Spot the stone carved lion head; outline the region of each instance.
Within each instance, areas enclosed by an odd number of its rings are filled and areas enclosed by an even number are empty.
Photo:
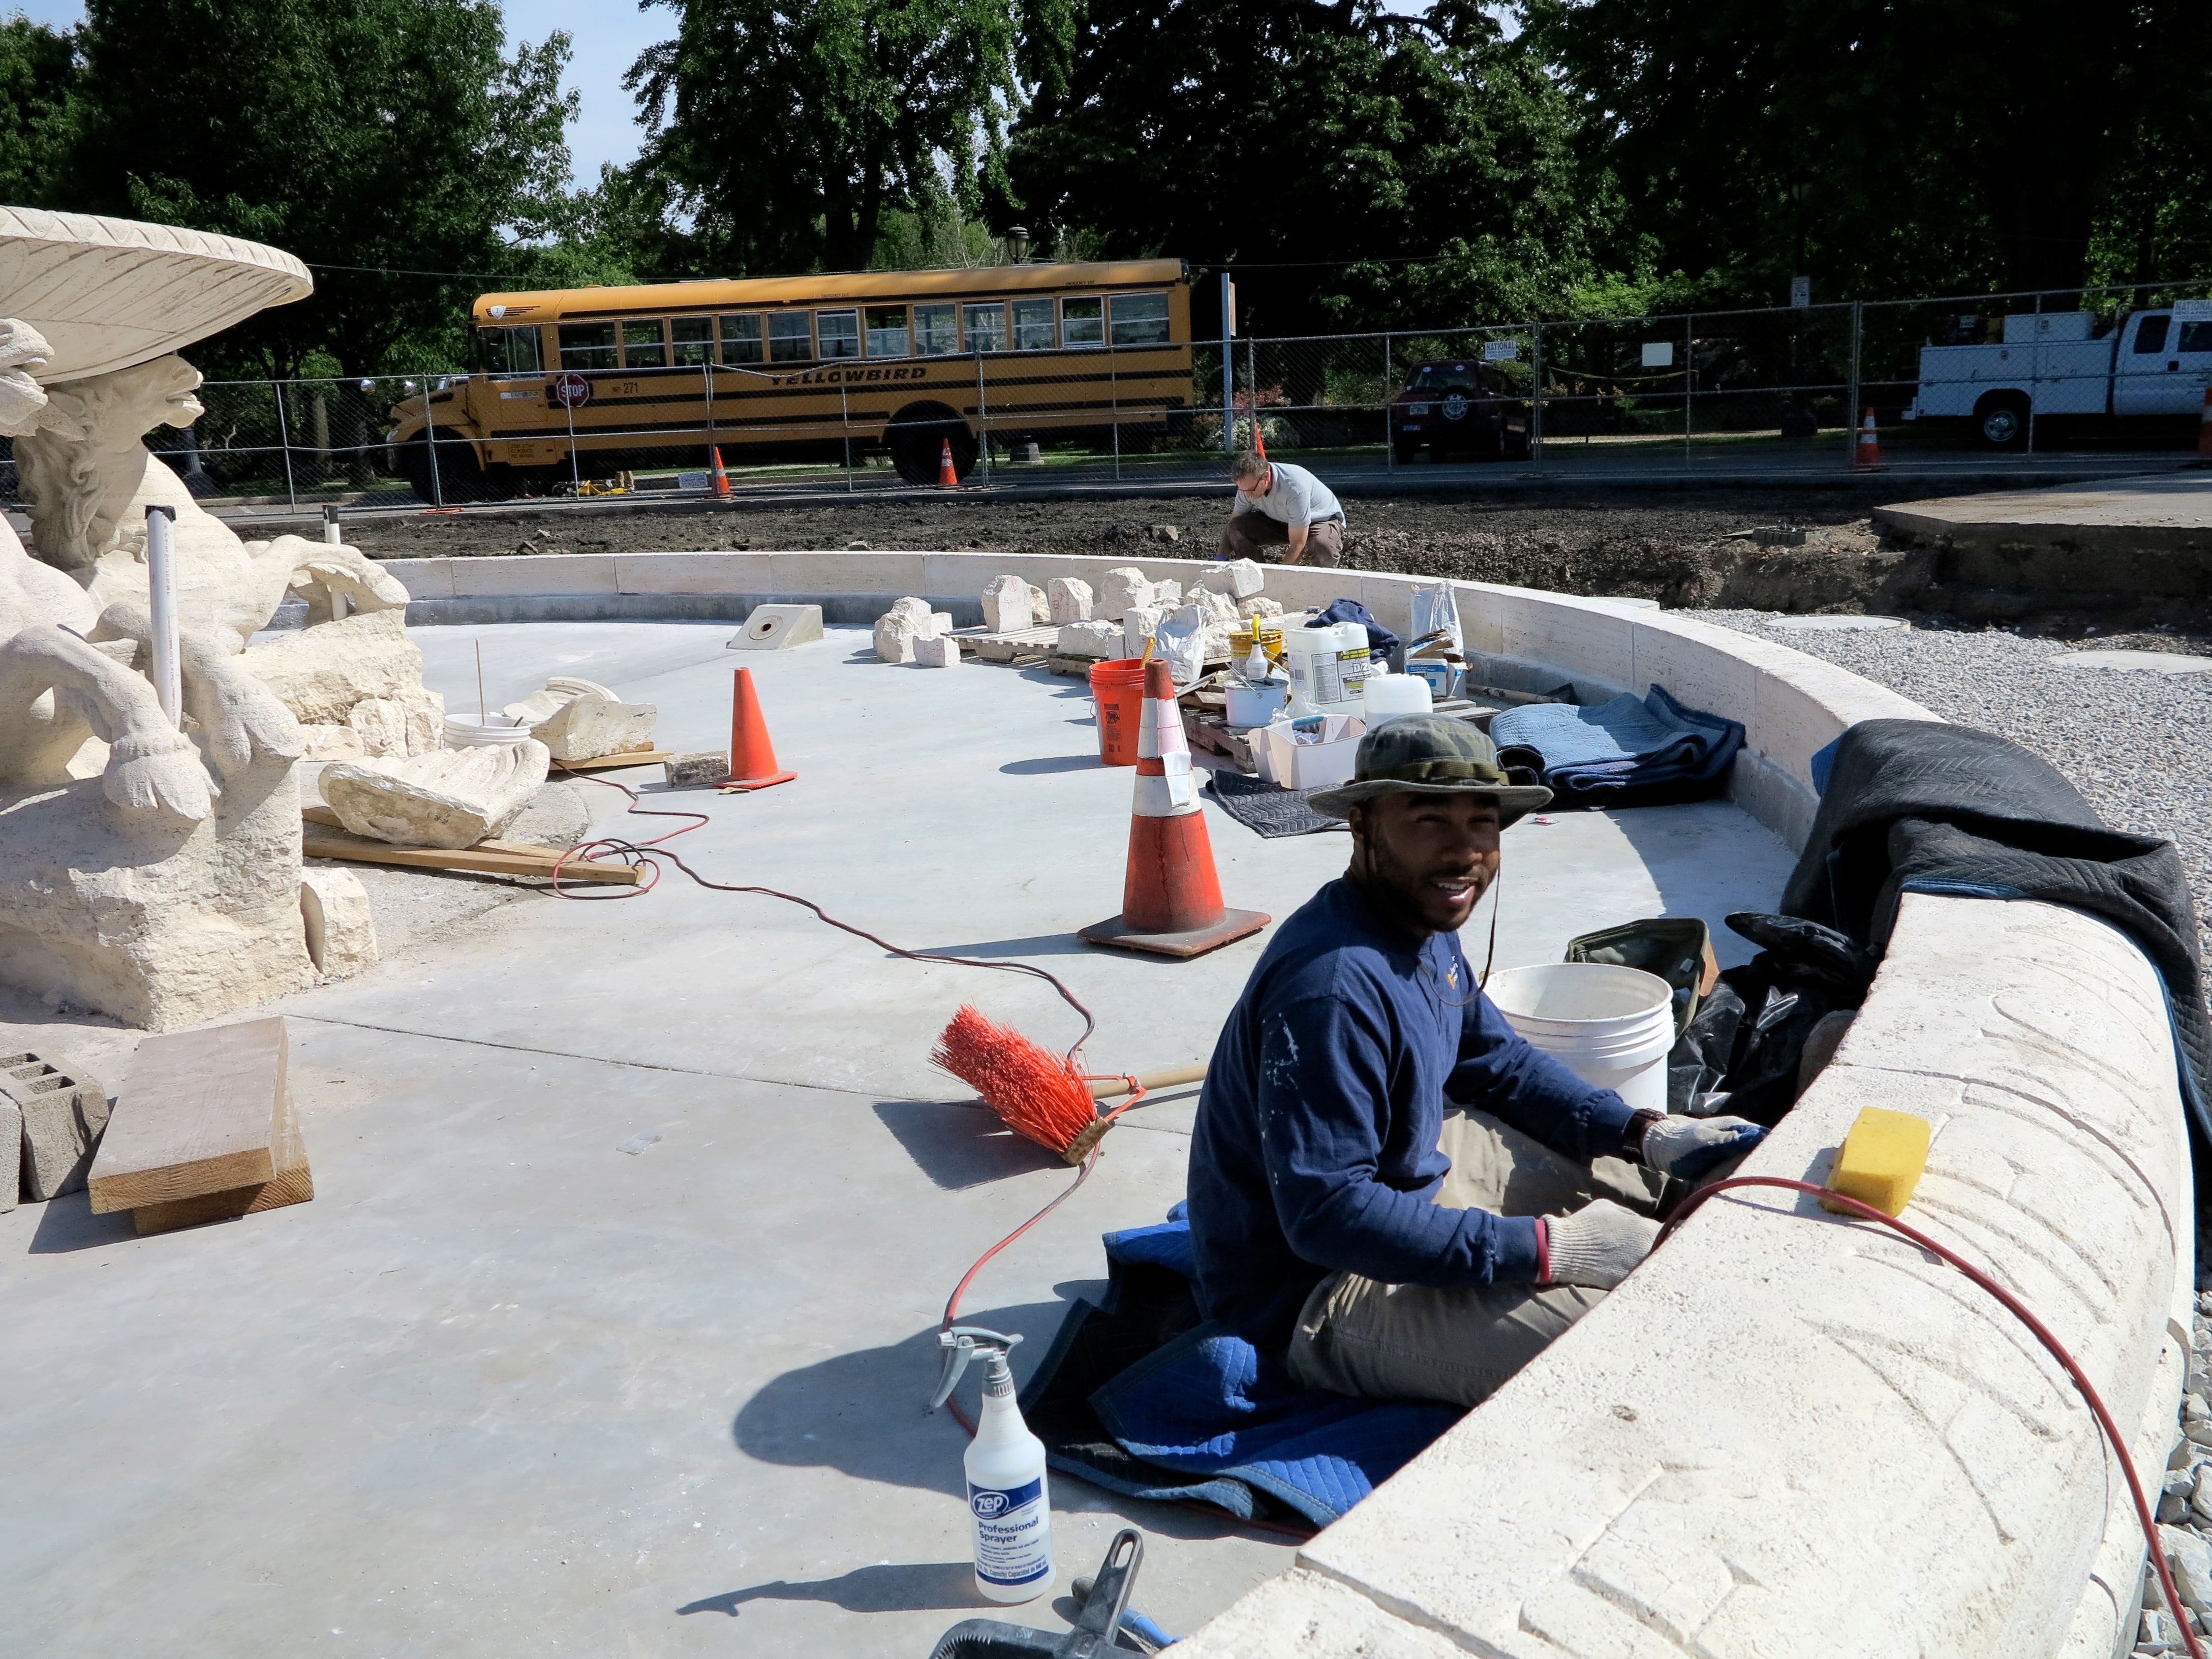
[[[140,439],[158,424],[187,428],[204,413],[195,393],[203,377],[179,356],[169,355],[127,368],[47,388],[39,429],[15,441],[22,489],[33,524],[33,550],[40,560],[67,571],[88,570],[111,546],[151,458]]]

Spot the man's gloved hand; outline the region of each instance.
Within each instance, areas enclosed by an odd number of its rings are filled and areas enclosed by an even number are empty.
[[[1640,1155],[1644,1165],[1662,1174],[1693,1181],[1724,1161],[1751,1152],[1764,1137],[1767,1130],[1740,1117],[1719,1116],[1701,1120],[1670,1115],[1650,1123],[1642,1139]]]
[[[1607,1200],[1597,1200],[1570,1215],[1546,1218],[1550,1274],[1545,1283],[1571,1285],[1608,1291],[1618,1285],[1650,1252],[1660,1231],[1659,1224]]]

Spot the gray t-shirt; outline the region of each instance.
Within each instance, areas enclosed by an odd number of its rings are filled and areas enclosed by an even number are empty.
[[[1266,495],[1253,498],[1239,490],[1231,516],[1256,513],[1267,516],[1288,526],[1307,526],[1330,520],[1341,521],[1345,516],[1339,501],[1328,487],[1306,469],[1285,463],[1273,463],[1273,486]]]

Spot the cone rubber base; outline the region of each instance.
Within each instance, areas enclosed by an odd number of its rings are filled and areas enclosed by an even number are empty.
[[[746,779],[727,778],[718,781],[715,787],[724,793],[747,793],[795,780],[798,775],[793,771],[785,770],[761,777]]]
[[[1093,945],[1140,951],[1179,959],[1188,959],[1255,933],[1271,922],[1267,914],[1228,908],[1218,921],[1204,928],[1170,933],[1139,933],[1131,930],[1121,915],[1081,929],[1077,937]]]

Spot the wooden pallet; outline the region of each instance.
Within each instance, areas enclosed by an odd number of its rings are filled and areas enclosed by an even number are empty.
[[[951,635],[963,653],[989,662],[1012,663],[1048,656],[1060,632],[1058,624],[1042,624],[1025,629],[994,632],[986,628],[955,630]]]
[[[325,806],[303,807],[303,856],[424,868],[550,878],[562,855],[556,850],[521,843],[488,839],[469,848],[458,850],[400,847],[345,832],[334,813]],[[641,879],[640,870],[619,864],[571,860],[559,870],[562,882],[636,885]]]

